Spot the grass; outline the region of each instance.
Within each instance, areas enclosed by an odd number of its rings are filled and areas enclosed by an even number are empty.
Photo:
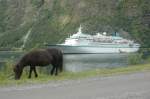
[[[149,71],[150,69],[150,64],[142,64],[140,65],[132,65],[127,67],[123,67],[110,69],[98,69],[92,70],[81,72],[76,73],[70,72],[63,72],[58,75],[60,76],[51,76],[47,74],[41,73],[39,73],[39,77],[38,78],[34,78],[34,76],[30,79],[28,79],[27,74],[28,73],[24,72],[20,80],[15,81],[11,75],[10,77],[6,74],[4,74],[8,72],[0,72],[0,86],[6,86],[23,85],[34,84],[45,83],[49,83],[51,81],[58,81],[78,79],[83,79],[85,78],[98,76],[100,77],[116,75],[123,74],[132,73],[136,72]]]

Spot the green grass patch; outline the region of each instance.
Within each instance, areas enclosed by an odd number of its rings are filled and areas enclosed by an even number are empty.
[[[5,71],[7,72],[0,72],[0,86],[6,86],[23,85],[44,83],[49,83],[51,81],[58,81],[78,79],[82,79],[86,78],[100,76],[98,77],[109,76],[123,74],[130,73],[146,71],[149,71],[150,69],[150,64],[143,64],[139,65],[132,65],[127,67],[123,67],[110,69],[98,69],[92,70],[81,72],[74,73],[72,72],[63,72],[58,75],[60,76],[52,76],[48,74],[38,71],[39,77],[37,78],[35,78],[33,74],[31,79],[28,79],[28,71],[26,70],[24,70],[23,74],[20,80],[14,80],[13,76],[8,77],[10,76],[8,75],[12,73],[11,72],[7,70]]]

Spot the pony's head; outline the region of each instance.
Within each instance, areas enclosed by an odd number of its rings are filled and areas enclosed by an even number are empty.
[[[13,70],[15,74],[15,80],[19,80],[22,74],[23,69],[21,65],[20,64],[16,64],[13,69]]]

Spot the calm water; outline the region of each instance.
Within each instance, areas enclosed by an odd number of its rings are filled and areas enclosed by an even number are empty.
[[[128,64],[127,59],[128,61],[128,54],[67,54],[69,55],[64,55],[64,61],[65,69],[68,71],[77,72],[85,70],[87,70],[99,68],[114,68],[123,66],[127,66]]]
[[[66,71],[77,72],[87,70],[99,68],[114,68],[123,66],[127,66],[128,64],[127,62],[128,54],[65,54],[64,57],[64,66]],[[6,52],[2,51],[4,52],[0,52],[0,67],[4,66],[4,64],[6,60],[13,59],[15,61],[19,59],[23,54],[20,52],[8,52],[8,51]]]

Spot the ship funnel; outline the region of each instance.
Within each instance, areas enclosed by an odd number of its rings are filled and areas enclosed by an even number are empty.
[[[103,34],[105,37],[107,33],[105,32],[103,32]]]
[[[80,26],[77,33],[80,34],[82,33],[82,29],[81,24]]]

